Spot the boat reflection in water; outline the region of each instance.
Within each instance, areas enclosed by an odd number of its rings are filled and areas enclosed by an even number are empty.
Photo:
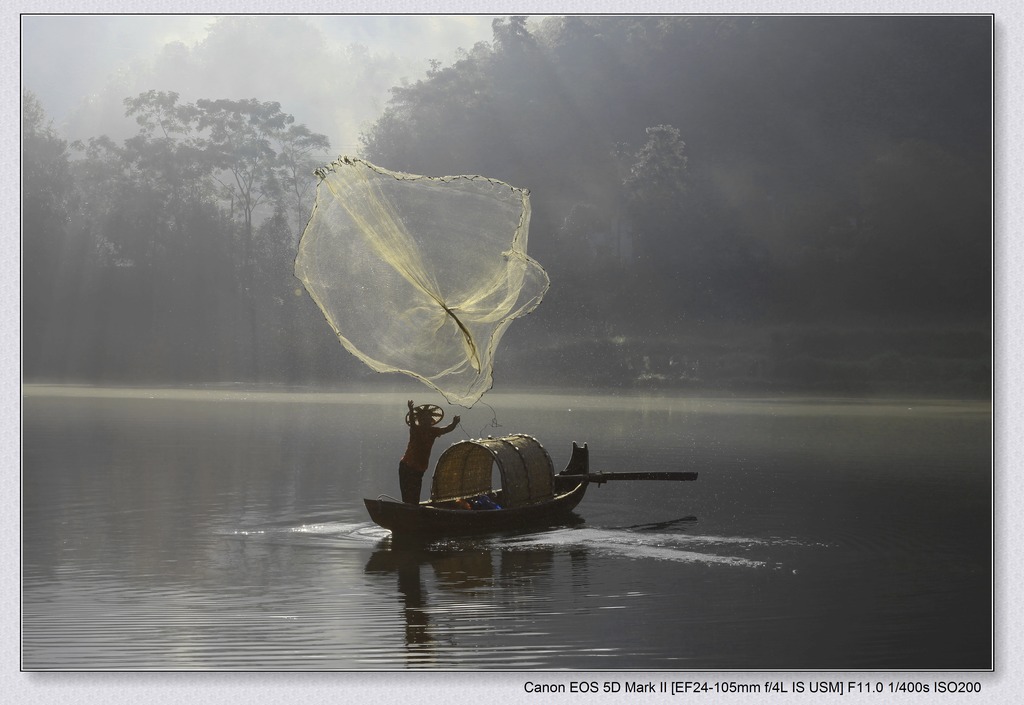
[[[381,540],[365,565],[365,572],[369,578],[394,576],[401,599],[407,665],[411,667],[429,667],[444,664],[448,659],[441,654],[473,646],[459,643],[461,638],[474,639],[479,628],[493,628],[493,611],[508,609],[523,599],[537,599],[530,585],[536,580],[543,581],[552,580],[560,556],[569,556],[569,580],[576,585],[585,580],[586,548],[575,545],[566,552],[552,547],[516,547],[514,534],[498,540],[512,540],[512,546],[494,546],[473,542],[438,541],[406,536],[390,536]],[[584,524],[582,517],[572,514],[559,525],[561,529]]]

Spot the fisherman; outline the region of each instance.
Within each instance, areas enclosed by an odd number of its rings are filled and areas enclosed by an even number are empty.
[[[450,432],[460,423],[460,417],[456,414],[450,424],[444,427],[436,427],[443,417],[443,410],[433,405],[421,405],[415,408],[413,401],[409,399],[408,404],[409,411],[405,418],[410,430],[409,442],[406,451],[399,464],[399,475],[402,500],[406,503],[418,504],[420,495],[423,476],[429,465],[430,455],[435,439]]]

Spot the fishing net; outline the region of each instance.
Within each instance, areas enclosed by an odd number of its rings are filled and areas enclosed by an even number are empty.
[[[294,270],[345,348],[377,372],[400,372],[418,378],[441,393],[451,403],[471,407],[491,386],[495,350],[511,321],[535,309],[550,284],[545,270],[526,254],[530,208],[528,191],[479,176],[426,177],[391,172],[358,159],[342,158],[316,172],[320,179],[313,211],[300,242]]]

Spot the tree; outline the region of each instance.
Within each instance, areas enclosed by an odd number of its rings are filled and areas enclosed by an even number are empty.
[[[32,277],[43,272],[45,262],[54,260],[54,249],[59,247],[65,235],[71,206],[72,184],[69,172],[69,150],[67,142],[58,136],[36,96],[27,90],[23,95],[22,112],[22,178],[23,210],[26,232],[26,276]]]
[[[857,245],[850,255],[858,280],[848,282],[866,310],[885,311],[895,300],[921,318],[923,311],[941,312],[942,317],[987,317],[991,304],[991,189],[988,170],[972,163],[964,152],[944,149],[931,142],[908,141],[895,145],[865,166],[861,179],[861,217],[857,228],[848,235]]]
[[[75,259],[92,287],[79,293],[74,324],[83,349],[75,352],[74,363],[93,375],[111,374],[121,378],[137,373],[172,379],[209,375],[213,369],[233,378],[258,374],[259,347],[282,347],[279,337],[259,336],[258,316],[275,309],[267,303],[292,295],[291,282],[265,273],[288,268],[296,234],[283,220],[289,205],[297,216],[302,199],[310,199],[314,177],[310,165],[315,149],[327,149],[327,139],[297,124],[275,104],[256,101],[202,101],[184,104],[174,92],[149,91],[125,100],[126,114],[135,118],[140,131],[119,145],[103,135],[75,145],[80,155],[65,170],[76,186],[71,228],[82,255]]]
[[[330,143],[326,136],[311,131],[304,125],[289,125],[288,129],[277,135],[279,180],[282,190],[282,204],[291,214],[290,225],[294,234],[300,232],[309,216],[312,203],[315,181],[311,176],[315,168],[322,165],[326,160],[325,156],[330,148]]]
[[[140,128],[140,134],[150,139],[156,134],[168,139],[192,133],[193,127],[192,123],[197,117],[197,111],[193,105],[178,105],[179,93],[152,90],[124,99],[125,111],[126,116],[134,116]]]
[[[663,256],[659,254],[660,246],[667,245],[664,235],[667,230],[678,230],[680,217],[684,214],[684,197],[688,188],[687,175],[688,158],[685,152],[685,144],[678,129],[670,125],[658,125],[646,129],[647,141],[637,153],[623,183],[628,209],[637,229],[639,255],[651,262]]]
[[[279,103],[256,100],[200,99],[194,104],[181,104],[174,92],[149,91],[125,100],[127,115],[136,117],[141,133],[125,142],[132,166],[139,171],[138,179],[153,181],[157,191],[167,196],[168,204],[180,203],[187,197],[195,202],[214,192],[231,216],[241,222],[242,255],[240,265],[246,288],[252,285],[257,255],[254,244],[257,213],[264,209],[269,218],[280,209],[291,213],[295,235],[304,222],[310,205],[314,180],[312,172],[331,145],[326,136],[310,131],[305,125],[296,125],[293,116],[283,112]],[[187,195],[181,189],[192,189]]]
[[[133,193],[133,198],[124,205],[136,209],[140,208],[154,221],[142,228],[135,228],[131,234],[151,243],[140,262],[150,262],[172,250],[186,248],[190,237],[185,226],[198,210],[208,207],[214,200],[213,177],[216,165],[195,137],[198,112],[194,105],[178,103],[178,93],[152,90],[125,100],[126,115],[135,117],[141,129],[138,134],[126,140],[123,148],[117,148],[105,137],[90,141],[91,163],[97,164],[95,148],[102,147],[109,153],[115,152],[126,179],[123,189]]]
[[[277,157],[273,142],[295,119],[282,112],[277,102],[261,103],[255,99],[241,100],[197,100],[198,115],[196,125],[207,136],[197,141],[215,167],[225,174],[226,178],[217,177],[222,189],[221,196],[230,202],[232,212],[239,211],[243,223],[247,266],[251,266],[253,228],[253,215],[257,208],[280,198],[282,189],[277,168]]]
[[[65,304],[75,288],[72,277],[78,273],[79,243],[70,237],[68,227],[74,194],[69,169],[69,151],[67,142],[58,136],[37,97],[27,90],[22,96],[22,265],[24,332],[24,361],[26,374],[38,374],[41,369],[53,362],[53,351],[61,349],[62,341],[61,329],[65,327],[69,318]]]
[[[55,131],[37,97],[32,92],[24,91],[22,98],[22,144],[25,158],[22,163],[22,184],[25,197],[25,207],[41,217],[61,224],[65,223],[71,186],[70,179],[67,173],[68,159],[68,144]]]
[[[686,176],[688,160],[680,131],[669,124],[646,128],[647,141],[639,151],[624,183],[635,201],[647,207],[666,208],[677,202],[679,197],[686,190]]]

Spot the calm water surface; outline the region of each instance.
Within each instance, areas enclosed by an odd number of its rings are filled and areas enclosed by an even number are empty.
[[[460,410],[463,426],[437,443],[434,460],[449,441],[521,431],[538,437],[561,468],[574,441],[589,442],[593,470],[698,470],[696,483],[620,483],[591,488],[570,523],[541,532],[441,541],[417,548],[393,546],[388,532],[368,522],[361,498],[398,494],[397,461],[405,446],[405,395],[252,393],[237,391],[114,390],[26,386],[23,413],[23,667],[27,669],[270,670],[468,670],[983,669],[991,667],[991,417],[988,403],[919,401],[737,400],[618,396],[488,393],[489,408]]]

